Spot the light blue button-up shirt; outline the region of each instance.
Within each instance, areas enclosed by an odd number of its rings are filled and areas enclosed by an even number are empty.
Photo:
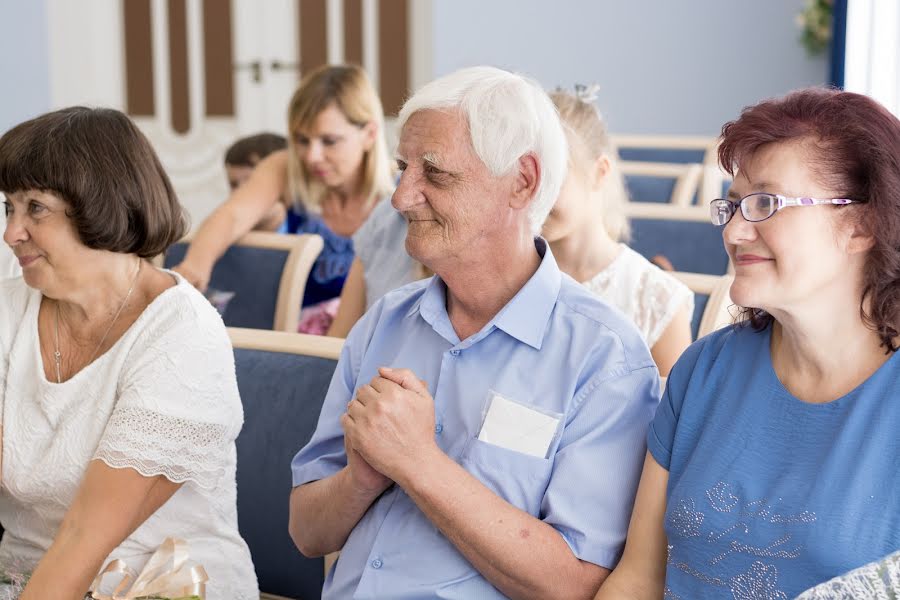
[[[408,368],[427,383],[435,404],[435,439],[442,450],[501,498],[556,528],[579,559],[609,568],[615,567],[622,550],[645,451],[645,435],[659,398],[658,371],[638,331],[625,317],[561,272],[545,242],[538,238],[535,245],[543,257],[537,271],[510,302],[480,332],[460,341],[451,324],[445,307],[445,284],[437,277],[392,291],[370,309],[349,334],[326,398],[314,436],[292,461],[294,486],[331,476],[347,465],[339,419],[357,388],[376,376],[378,367]],[[378,498],[352,531],[324,585],[323,598],[436,598],[482,599],[503,597],[427,519],[405,492],[395,485]],[[477,440],[491,394],[561,416],[562,427],[544,459]]]

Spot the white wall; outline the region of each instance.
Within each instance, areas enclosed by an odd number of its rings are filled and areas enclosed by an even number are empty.
[[[549,88],[597,82],[602,86],[598,102],[615,133],[651,133],[717,135],[723,122],[735,118],[743,106],[798,87],[827,83],[827,58],[809,59],[800,43],[795,17],[804,4],[803,0],[433,0],[433,72],[436,77],[464,66],[487,63],[527,73]]]
[[[22,121],[47,111],[51,105],[49,78],[49,51],[45,0],[0,0],[0,134]]]

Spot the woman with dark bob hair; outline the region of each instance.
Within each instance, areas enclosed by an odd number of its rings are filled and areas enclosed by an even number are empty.
[[[674,366],[648,437],[648,450],[623,557],[596,598],[791,598],[817,584],[888,555],[900,547],[900,362],[898,354],[900,319],[900,121],[874,100],[854,93],[819,88],[802,90],[746,108],[737,120],[724,125],[718,160],[735,178],[727,198],[711,202],[711,219],[723,229],[724,243],[736,270],[730,296],[743,311],[738,323],[693,343]]]
[[[167,536],[187,538],[191,558],[203,565],[209,575],[208,600],[259,598],[250,554],[236,527],[235,440],[243,421],[229,340],[219,315],[195,288],[176,274],[154,268],[146,259],[162,252],[186,230],[183,212],[152,146],[127,117],[116,110],[75,107],[52,112],[16,126],[0,137],[0,189],[5,195],[5,240],[22,266],[22,277],[0,281],[0,401],[2,412],[2,486],[0,490],[0,522],[6,530],[0,545],[0,562],[7,568],[34,572],[20,599],[81,599],[109,557],[120,559],[137,572]]]

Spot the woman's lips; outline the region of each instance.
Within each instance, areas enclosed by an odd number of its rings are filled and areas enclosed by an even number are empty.
[[[28,266],[38,259],[40,257],[36,255],[32,255],[26,256],[17,257],[19,262],[20,267],[24,268]]]
[[[771,261],[774,260],[773,259],[750,254],[744,254],[735,256],[735,263],[738,265],[748,265]]]

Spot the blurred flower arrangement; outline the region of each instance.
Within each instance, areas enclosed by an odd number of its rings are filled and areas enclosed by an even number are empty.
[[[834,0],[806,0],[805,8],[796,16],[796,24],[801,30],[800,40],[810,56],[821,54],[829,47],[832,37],[832,28]]]
[[[0,575],[0,600],[17,600],[28,581],[30,575],[15,573],[4,573]],[[162,596],[153,595],[149,596],[140,596],[135,600],[202,600],[200,596],[194,595],[171,599]],[[95,597],[88,592],[84,600],[91,600]]]

